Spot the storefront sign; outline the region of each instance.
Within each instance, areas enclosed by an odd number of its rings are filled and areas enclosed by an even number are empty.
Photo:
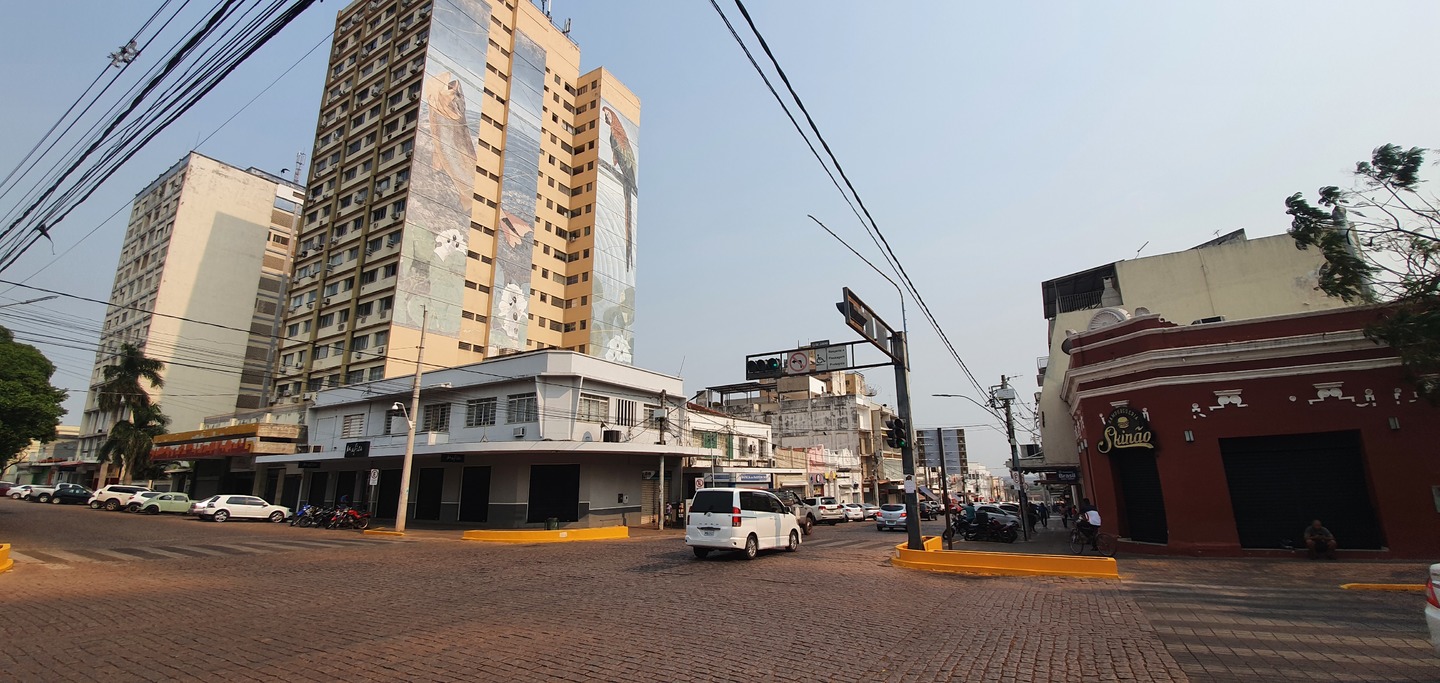
[[[1059,482],[1070,483],[1078,482],[1079,478],[1079,473],[1075,471],[1058,471],[1054,473],[1054,479]]]
[[[344,458],[361,458],[369,456],[370,446],[370,441],[359,441],[346,443],[344,449]]]
[[[317,461],[301,461],[297,463],[298,468],[303,469],[317,469],[321,467],[321,463]]]
[[[1127,406],[1120,406],[1111,411],[1105,428],[1096,450],[1103,455],[1119,449],[1141,449],[1153,451],[1155,447],[1151,428],[1143,414]]]
[[[462,453],[447,453],[440,455],[440,461],[443,463],[465,463],[465,455]]]
[[[768,483],[770,480],[770,475],[767,473],[739,473],[737,481],[744,483]]]

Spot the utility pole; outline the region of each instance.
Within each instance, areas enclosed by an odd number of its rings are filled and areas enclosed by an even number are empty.
[[[1004,402],[1007,435],[1010,449],[1013,475],[1016,479],[1017,497],[1019,507],[1022,535],[1025,540],[1029,541],[1029,518],[1031,514],[1027,500],[1023,473],[1021,473],[1012,412],[1012,402],[1015,395],[1008,385],[1008,378],[1003,375],[1000,390],[996,395]]]
[[[401,489],[398,502],[395,531],[404,533],[408,508],[409,491],[416,436],[422,373],[422,361],[426,329],[428,325],[428,309],[422,309],[422,322],[413,383],[410,412],[408,416],[409,427],[403,460],[401,478]]]
[[[948,532],[952,529],[951,522],[951,514],[950,497],[948,489],[948,469],[946,463],[944,443],[944,428],[936,428],[936,437],[935,441],[939,454],[942,495],[942,503],[944,515],[946,533],[941,535],[947,538],[947,549],[953,549],[953,534]]]
[[[915,473],[916,467],[911,426],[911,408],[908,381],[908,353],[905,332],[894,332],[890,339],[896,378],[897,406],[898,415],[905,433],[901,449],[902,457],[902,468],[904,475],[904,492],[907,516],[908,547],[912,550],[924,550],[919,513],[918,492],[916,488]]]

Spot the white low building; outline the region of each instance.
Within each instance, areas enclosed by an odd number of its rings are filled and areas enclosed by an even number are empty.
[[[682,379],[575,352],[548,350],[503,357],[423,374],[407,519],[473,525],[478,528],[519,528],[544,525],[548,520],[581,527],[653,523],[666,501],[677,502],[690,494],[681,469],[687,459],[715,459],[721,449],[693,443]],[[395,518],[413,377],[399,377],[317,392],[309,416],[309,453],[256,457],[256,468],[282,468],[285,475],[301,475],[299,504],[334,502],[343,496],[354,502],[372,503],[378,518]],[[768,425],[745,429],[742,438],[770,450]]]

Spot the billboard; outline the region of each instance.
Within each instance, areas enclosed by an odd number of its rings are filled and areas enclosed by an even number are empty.
[[[397,325],[419,330],[423,313],[428,310],[430,331],[454,337],[459,337],[470,229],[476,155],[491,10],[482,0],[450,0],[433,5],[434,16],[429,34],[410,181],[410,192],[406,200],[402,250],[393,321]]]
[[[916,443],[920,456],[921,466],[939,468],[942,453],[947,472],[956,473],[965,473],[967,457],[964,430],[959,428],[916,429]]]
[[[638,125],[619,114],[603,97],[600,102],[602,131],[598,138],[598,167],[597,171],[594,228],[592,313],[590,341],[592,355],[623,363],[633,363],[633,329],[635,305],[635,267],[637,256],[638,212]]]
[[[540,144],[544,99],[546,53],[542,47],[523,33],[516,31],[514,45],[501,188],[494,275],[487,356],[493,356],[502,351],[524,351],[527,343],[536,209],[536,184],[540,174]]]

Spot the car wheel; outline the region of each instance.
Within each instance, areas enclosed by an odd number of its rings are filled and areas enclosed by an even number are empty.
[[[118,499],[112,499],[107,500],[104,506],[107,511],[115,511],[119,510],[121,506]]]
[[[35,499],[41,503],[47,503],[51,500],[51,496],[47,494],[42,494]]]
[[[787,546],[787,551],[792,552],[798,551],[800,544],[800,533],[796,530],[792,530],[789,535],[789,542]]]
[[[285,516],[284,512],[277,510],[269,515],[269,520],[273,523],[281,523],[285,521]]]
[[[813,519],[807,516],[801,524],[802,531],[805,535],[809,535],[813,529],[814,523]]]
[[[758,554],[758,538],[753,534],[748,536],[744,548],[744,558],[747,560],[754,560]]]
[[[60,498],[56,497],[52,497],[50,500],[51,503],[56,505],[61,504],[62,500]]]
[[[882,532],[886,530],[884,526],[881,525],[877,525],[877,531],[882,531]]]
[[[218,522],[225,522],[230,516],[227,510],[218,510],[212,517],[213,521]]]
[[[140,505],[133,502],[125,506],[125,512],[134,512],[140,509]]]
[[[92,500],[88,502],[88,507],[93,510],[97,510],[101,508],[103,504],[98,500]]]
[[[10,497],[15,500],[20,500],[22,497],[22,495],[17,493],[18,494],[11,494]]]
[[[711,550],[707,548],[696,547],[692,549],[696,559],[703,560],[707,558]]]
[[[160,509],[156,506],[152,505],[144,509],[144,512],[151,514],[160,514]]]

